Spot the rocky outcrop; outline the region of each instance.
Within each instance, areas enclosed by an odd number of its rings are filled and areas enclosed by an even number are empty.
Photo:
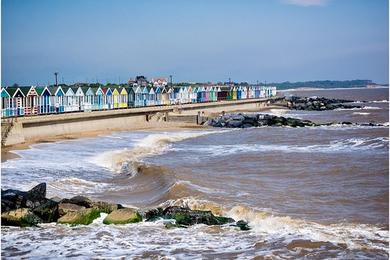
[[[241,220],[236,223],[234,219],[222,216],[216,216],[211,211],[201,210],[193,210],[187,207],[170,206],[163,208],[162,207],[141,211],[129,208],[125,208],[119,204],[115,204],[99,201],[95,201],[83,196],[78,196],[68,199],[49,199],[45,198],[46,192],[46,184],[43,183],[26,192],[15,190],[10,190],[2,191],[2,225],[8,225],[25,227],[38,225],[40,223],[56,222],[60,224],[79,225],[87,225],[92,223],[103,212],[108,214],[103,221],[104,224],[127,224],[140,222],[144,219],[147,221],[155,221],[159,219],[166,219],[166,228],[185,228],[195,224],[216,225],[222,225],[229,224],[237,227],[244,231],[249,229],[248,223]],[[247,120],[244,115],[240,119]]]
[[[243,128],[265,126],[281,126],[298,127],[313,126],[317,126],[317,124],[309,120],[303,120],[294,118],[278,116],[266,114],[246,114],[241,113],[237,114],[227,114],[207,121],[206,124],[210,126],[217,127],[239,128]]]
[[[288,108],[298,110],[310,110],[317,111],[328,110],[332,110],[340,108],[347,109],[356,108],[360,108],[360,105],[346,104],[347,103],[351,103],[355,101],[340,99],[330,99],[322,97],[302,97],[292,96],[286,98],[287,106]]]
[[[111,212],[103,221],[104,224],[125,224],[141,222],[142,221],[142,217],[138,212],[137,210],[129,208],[121,208],[123,209],[118,209]]]

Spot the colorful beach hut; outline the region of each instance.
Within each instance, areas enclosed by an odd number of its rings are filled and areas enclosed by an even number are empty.
[[[35,89],[38,95],[38,113],[41,114],[53,113],[54,111],[54,107],[51,102],[51,100],[50,100],[52,95],[48,87],[36,87]]]
[[[56,87],[54,86],[52,87],[48,87],[49,90],[51,94],[50,98],[50,102],[54,108],[54,111],[52,111],[56,113],[60,113],[64,112],[64,96],[65,94],[61,86]]]
[[[7,88],[7,91],[11,97],[10,116],[20,116],[25,114],[24,112],[25,110],[24,109],[26,100],[25,99],[25,95],[19,87],[11,87]]]
[[[105,88],[102,88],[103,94],[103,109],[111,109],[113,105],[112,96],[112,92],[111,88],[107,87],[103,87]]]
[[[120,108],[127,108],[128,104],[128,93],[126,89],[127,88],[122,87],[118,89],[119,93],[119,98],[120,96],[119,102],[120,100],[119,107]]]
[[[4,117],[10,117],[11,115],[11,97],[7,90],[4,88],[2,88],[1,91],[1,116]]]

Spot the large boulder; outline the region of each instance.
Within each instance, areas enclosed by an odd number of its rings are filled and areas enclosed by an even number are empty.
[[[84,196],[76,196],[69,199],[64,199],[60,202],[65,203],[75,204],[81,206],[82,206],[86,208],[92,208],[94,203],[93,202],[93,201],[88,198]]]
[[[6,190],[1,192],[1,206],[3,212],[12,210],[20,208],[34,208],[46,203],[49,199],[46,199],[46,183],[41,183],[33,188],[27,192],[11,189]]]
[[[97,201],[92,203],[92,207],[97,209],[101,211],[102,212],[109,214],[114,211],[118,209],[120,209],[124,207],[120,204],[117,204],[109,203],[101,201]]]
[[[104,224],[125,224],[141,222],[142,221],[142,217],[137,210],[129,208],[121,208],[123,209],[118,209],[111,212],[103,221]]]
[[[47,200],[47,202],[37,207],[36,207],[32,210],[34,214],[40,218],[44,222],[48,223],[52,222],[56,222],[59,217],[58,203],[52,200]]]
[[[43,221],[30,210],[31,209],[25,208],[20,208],[18,209],[2,213],[1,216],[1,224],[7,226],[19,226],[21,227],[36,226],[37,224],[42,222]]]
[[[87,209],[85,207],[74,204],[69,203],[65,203],[61,202],[58,207],[59,216],[61,217],[65,215],[70,212],[75,212]]]
[[[85,209],[73,212],[69,212],[57,220],[57,222],[61,224],[80,225],[87,225],[91,224],[94,220],[100,216],[100,211],[96,209],[92,208],[87,208],[89,209]]]
[[[234,222],[234,219],[218,216],[214,216],[210,211],[192,210],[188,208],[174,206],[170,206],[164,210],[163,214],[164,218],[170,219],[174,219],[178,225],[183,225],[187,226],[196,224],[217,225],[221,225]]]

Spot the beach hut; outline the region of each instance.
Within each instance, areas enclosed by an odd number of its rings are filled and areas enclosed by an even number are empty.
[[[158,84],[155,90],[155,96],[156,94],[155,98],[156,100],[155,105],[162,105],[162,89]]]
[[[127,107],[129,107],[130,108],[135,106],[135,95],[134,88],[132,87],[127,87],[125,88],[128,94]]]
[[[66,112],[75,111],[76,105],[75,107],[76,99],[75,93],[72,87],[65,87],[64,89],[65,93],[64,100],[64,111]]]
[[[24,111],[25,115],[33,115],[38,113],[38,95],[34,86],[29,86],[27,87],[20,87],[21,90],[25,96],[25,104]]]
[[[103,95],[103,109],[111,109],[113,105],[112,95],[112,91],[111,88],[107,87],[103,87],[102,89]]]
[[[143,106],[143,97],[142,88],[139,86],[133,88],[134,90],[134,105],[135,107],[139,107]]]
[[[112,92],[113,102],[113,108],[119,108],[120,106],[120,92],[119,88],[115,87],[114,87]]]
[[[144,86],[142,89],[142,106],[146,106],[148,105],[149,97],[149,91],[150,91],[147,86]]]
[[[193,91],[193,90],[192,86],[188,86],[187,89],[187,95],[186,100],[187,98],[187,103],[192,103]]]
[[[220,101],[229,100],[230,98],[230,87],[226,86],[221,86],[218,88],[217,99]]]
[[[104,93],[101,87],[91,87],[90,90],[91,90],[93,94],[92,103],[91,101],[92,109],[95,110],[102,110],[104,105]],[[89,94],[88,90],[87,93]]]
[[[48,88],[51,94],[50,99],[50,103],[51,103],[53,108],[53,112],[57,113],[61,113],[64,112],[64,98],[65,92],[64,92],[62,87],[60,86],[57,87],[53,86]]]
[[[197,100],[198,88],[199,87],[196,86],[192,87],[191,99],[191,103],[197,103]]]
[[[167,89],[168,88],[164,86],[161,91],[161,105],[168,105],[170,104],[169,99],[169,94]]]
[[[255,98],[260,98],[261,97],[261,93],[260,93],[261,91],[261,87],[257,85],[255,88]]]
[[[1,116],[4,117],[10,117],[11,115],[11,97],[7,90],[5,88],[1,88]]]
[[[120,96],[119,102],[120,100],[119,107],[122,108],[127,108],[128,106],[128,93],[126,89],[127,88],[121,87],[120,87],[118,91],[119,91],[119,98]]]
[[[51,98],[50,98],[52,95],[48,87],[36,87],[35,89],[38,95],[38,113],[41,114],[53,113],[54,111],[54,107],[52,103],[51,102]]]
[[[169,98],[169,104],[175,104],[175,95],[174,88],[170,87],[167,91]]]
[[[25,99],[25,95],[19,87],[8,87],[7,90],[11,98],[10,115],[11,116],[20,116],[25,114],[25,110],[24,109],[26,100]]]
[[[149,87],[149,93],[147,102],[147,106],[154,106],[156,103],[156,95],[155,91],[153,87]]]

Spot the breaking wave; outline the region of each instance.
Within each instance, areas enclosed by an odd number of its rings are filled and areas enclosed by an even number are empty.
[[[182,199],[167,201],[160,206],[182,206],[197,210],[209,210],[214,214],[228,216],[236,220],[244,220],[248,222],[254,233],[258,235],[263,235],[270,240],[277,240],[282,239],[288,241],[299,239],[322,242],[329,242],[338,245],[343,245],[351,249],[360,249],[370,247],[386,251],[389,240],[388,236],[389,232],[386,227],[364,224],[341,223],[331,224],[328,225],[300,219],[296,219],[288,216],[280,216],[271,212],[253,208],[241,205],[229,207],[220,205],[216,203],[204,200],[199,200],[192,197],[182,198]]]
[[[134,176],[137,172],[138,165],[142,165],[142,159],[146,157],[158,155],[162,154],[170,148],[172,143],[209,134],[216,133],[222,131],[203,131],[201,132],[189,132],[154,134],[149,135],[142,139],[137,141],[134,148],[114,151],[109,151],[98,155],[90,159],[89,161],[95,164],[108,169],[116,173],[125,173]]]

